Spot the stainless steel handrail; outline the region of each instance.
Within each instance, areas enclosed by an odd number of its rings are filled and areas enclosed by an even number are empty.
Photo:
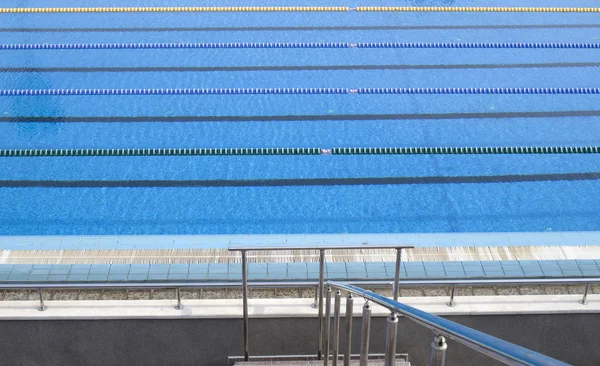
[[[345,250],[347,249],[352,250],[367,249],[365,250],[374,249],[411,249],[415,247],[411,245],[391,244],[362,244],[358,245],[326,245],[304,246],[265,246],[267,245],[259,246],[236,246],[234,245],[229,247],[229,251],[286,251],[309,250]]]
[[[314,250],[319,252],[319,274],[318,295],[318,347],[317,358],[321,361],[324,347],[323,335],[324,327],[323,307],[324,303],[323,299],[325,275],[325,250],[353,250],[386,249],[394,249],[396,253],[395,274],[393,288],[394,298],[398,298],[400,276],[401,256],[401,250],[415,248],[411,245],[391,244],[362,244],[360,245],[334,245],[310,246],[230,246],[229,251],[237,251],[241,252],[242,262],[242,285],[243,307],[244,350],[245,360],[249,361],[249,346],[248,333],[249,325],[247,294],[248,284],[247,261],[247,252],[252,251],[281,251]]]
[[[433,331],[438,335],[443,335],[506,364],[511,365],[529,365],[564,366],[568,364],[530,350],[502,340],[454,322],[415,308],[359,287],[339,282],[327,281],[327,285],[338,290],[342,290],[362,297],[386,308],[395,313],[400,314],[417,323]]]

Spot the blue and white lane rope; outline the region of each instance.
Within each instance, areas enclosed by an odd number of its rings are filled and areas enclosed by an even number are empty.
[[[497,146],[495,147],[368,147],[341,147],[327,149],[317,148],[186,148],[106,149],[0,149],[0,157],[69,157],[102,156],[219,156],[242,155],[478,155],[501,154],[600,154],[600,146],[519,146],[515,147]]]
[[[413,48],[456,49],[600,49],[600,43],[535,43],[501,42],[497,43],[483,42],[369,42],[352,43],[326,42],[291,42],[287,43],[275,42],[225,43],[199,43],[184,42],[180,43],[93,43],[87,44],[83,43],[65,44],[0,44],[0,50],[63,50],[67,49],[74,50],[99,49],[221,49],[256,48],[260,49],[267,48],[278,48],[282,49],[305,48],[311,49],[330,48],[398,48],[409,49]]]
[[[318,94],[408,94],[431,95],[458,95],[477,94],[500,95],[511,95],[534,94],[540,95],[559,94],[600,94],[600,88],[596,87],[572,88],[538,88],[516,87],[510,88],[503,87],[499,88],[360,88],[356,89],[346,88],[171,88],[149,89],[16,89],[0,90],[0,96],[48,96],[53,95],[66,96],[115,95],[233,95],[292,94],[301,94],[305,95]]]

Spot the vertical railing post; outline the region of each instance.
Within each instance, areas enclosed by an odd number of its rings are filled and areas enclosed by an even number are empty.
[[[324,264],[325,258],[324,251],[322,248],[319,252],[319,279],[318,296],[319,294],[318,303],[318,315],[319,319],[318,338],[318,359],[320,360],[322,359],[323,343],[323,301],[324,279]]]
[[[40,287],[40,289],[38,289],[39,294],[40,306],[38,309],[40,311],[45,311],[47,308],[44,303],[43,291]]]
[[[330,353],[330,338],[331,340],[330,331],[331,309],[331,293],[332,291],[330,286],[327,286],[326,295],[325,317],[326,321],[325,328],[325,344],[324,351],[325,349],[324,360],[324,366],[328,366],[328,364]]]
[[[352,331],[353,309],[353,297],[352,293],[348,293],[346,300],[346,315],[345,313],[346,320],[346,346],[344,356],[344,366],[349,366],[350,364],[351,353]]]
[[[176,288],[176,292],[177,304],[175,307],[175,309],[180,310],[184,309],[183,308],[181,301],[181,299],[180,288]]]
[[[445,338],[441,335],[436,335],[433,340],[431,344],[430,366],[445,366],[446,357],[447,343],[445,342]]]
[[[445,304],[450,307],[454,307],[455,305],[454,300],[455,290],[455,286],[453,285],[451,289],[451,294],[450,301],[449,301]]]
[[[360,359],[360,366],[368,366],[369,349],[371,316],[371,309],[368,299],[363,306],[362,321],[361,336]]]
[[[334,318],[333,341],[333,353],[332,366],[338,366],[339,350],[339,335],[340,319],[341,297],[341,293],[339,289],[335,292],[334,313]]]
[[[394,366],[395,362],[396,348],[396,340],[397,334],[398,318],[395,313],[391,313],[387,320],[386,338],[385,355],[384,366]]]
[[[583,298],[580,300],[579,301],[582,305],[586,305],[587,303],[587,298],[589,287],[589,283],[587,283],[584,291]]]
[[[242,257],[242,287],[243,309],[243,326],[244,348],[244,357],[245,361],[249,361],[249,340],[248,317],[248,296],[247,292],[248,288],[247,269],[247,260],[246,251],[241,251]]]
[[[319,291],[319,285],[316,285],[314,288],[314,299],[312,305],[311,303],[311,308],[316,309],[318,308],[318,301],[319,295],[318,297]]]
[[[395,273],[394,282],[393,295],[394,301],[398,301],[399,291],[399,284],[401,269],[401,263],[402,249],[398,248],[397,250],[396,248],[396,254]]]

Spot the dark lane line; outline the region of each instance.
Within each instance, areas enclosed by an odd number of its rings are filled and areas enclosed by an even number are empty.
[[[230,32],[241,31],[348,31],[357,30],[361,31],[370,30],[440,30],[463,29],[558,29],[562,28],[566,29],[579,28],[600,28],[600,24],[552,24],[536,25],[531,25],[431,25],[413,26],[409,25],[403,26],[322,26],[312,27],[308,26],[300,27],[175,27],[169,28],[165,27],[115,28],[13,28],[0,28],[0,32],[201,32],[226,31]]]
[[[391,121],[400,120],[450,120],[473,119],[501,119],[524,118],[551,118],[600,116],[600,110],[579,110],[574,111],[532,112],[457,113],[431,114],[365,114],[297,115],[249,116],[71,116],[48,117],[32,116],[18,116],[14,117],[0,116],[0,122],[8,123],[47,122],[51,123],[62,122],[76,123],[81,122],[97,123],[142,122],[266,122],[289,121],[356,121],[387,120]]]
[[[285,187],[308,186],[344,186],[367,185],[400,185],[423,184],[459,184],[490,183],[536,182],[555,181],[587,181],[600,180],[600,172],[591,172],[587,173],[538,174],[520,175],[472,176],[435,176],[413,177],[384,177],[362,178],[325,178],[303,179],[272,179],[250,180],[4,180],[0,181],[0,187],[11,187],[15,188],[30,187],[61,188],[96,188],[119,187]]]
[[[498,69],[507,68],[511,69],[516,68],[557,68],[596,67],[600,66],[600,62],[570,63],[565,62],[563,63],[540,63],[518,64],[465,64],[423,65],[321,65],[312,66],[310,65],[304,66],[228,66],[206,67],[16,67],[0,68],[0,72],[24,73],[29,72],[53,73],[60,72],[228,72],[269,71],[297,71],[334,70],[399,70],[422,69]]]

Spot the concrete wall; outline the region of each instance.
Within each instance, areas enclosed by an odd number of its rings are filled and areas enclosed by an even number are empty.
[[[242,321],[238,319],[133,320],[0,320],[0,363],[6,365],[226,365],[227,355],[242,355]],[[600,365],[600,347],[596,347],[598,331],[600,327],[600,316],[593,314],[541,315],[452,316],[447,318],[477,329],[552,356],[574,365]],[[284,318],[280,319],[250,319],[250,350],[252,355],[297,354],[317,353],[316,334],[317,318]],[[400,319],[399,352],[409,351],[412,364],[422,366],[427,364],[432,333],[406,319]],[[448,365],[497,365],[492,360],[449,341]],[[383,352],[385,325],[385,318],[375,318],[372,326],[371,347],[372,352]],[[360,319],[356,318],[354,324],[353,350],[358,351],[360,332]]]

